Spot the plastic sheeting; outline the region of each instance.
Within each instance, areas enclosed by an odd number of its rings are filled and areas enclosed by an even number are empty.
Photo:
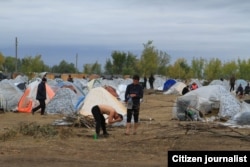
[[[250,125],[250,104],[246,103],[247,102],[242,102],[241,105],[241,112],[238,113],[234,115],[231,119],[227,121],[227,123],[235,125]]]
[[[49,114],[59,114],[68,115],[77,114],[77,113],[80,109],[82,107],[84,98],[81,96],[79,96],[73,91],[69,88],[60,88],[56,93],[52,100],[47,104],[45,111]]]
[[[2,109],[9,111],[15,111],[17,108],[18,103],[23,93],[23,91],[21,90],[10,80],[5,79],[0,82],[0,105]]]
[[[173,117],[175,117],[181,120],[183,120],[187,107],[191,107],[203,113],[207,113],[207,112],[211,111],[212,108],[216,108],[220,110],[219,111],[218,116],[220,117],[227,118],[227,119],[232,117],[236,114],[241,111],[241,103],[236,99],[234,95],[233,95],[222,86],[220,85],[211,85],[207,86],[204,86],[197,89],[189,92],[183,96],[180,96],[176,101],[176,107],[173,108]]]

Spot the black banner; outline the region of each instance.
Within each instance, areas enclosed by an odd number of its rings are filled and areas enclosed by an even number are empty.
[[[184,167],[182,166],[189,167],[204,167],[202,166],[209,167],[238,167],[250,167],[250,151],[168,151],[168,167]]]

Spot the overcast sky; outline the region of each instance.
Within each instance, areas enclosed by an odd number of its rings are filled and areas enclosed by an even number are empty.
[[[143,44],[147,43],[149,40],[153,40],[153,45],[158,49],[167,52],[171,57],[172,62],[179,58],[186,58],[189,62],[193,57],[198,58],[202,57],[209,60],[211,58],[218,58],[224,61],[229,61],[239,59],[250,59],[250,0],[31,0],[0,0],[0,51],[6,56],[15,56],[15,37],[18,37],[18,58],[40,54],[46,65],[57,65],[63,60],[75,64],[76,60],[76,54],[78,54],[78,61],[77,66],[81,71],[83,64],[96,62],[104,64],[114,50],[122,51],[126,52],[130,51],[139,57],[143,49]]]

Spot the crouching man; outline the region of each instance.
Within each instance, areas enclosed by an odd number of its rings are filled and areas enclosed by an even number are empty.
[[[116,123],[114,122],[119,122],[123,120],[123,116],[122,115],[117,113],[113,107],[106,105],[103,104],[99,105],[95,105],[92,109],[92,113],[96,123],[96,132],[97,138],[99,137],[100,133],[100,129],[101,127],[103,131],[103,135],[106,137],[109,135],[106,129],[106,125],[104,116],[103,114],[109,115],[108,116],[108,123],[111,124]]]

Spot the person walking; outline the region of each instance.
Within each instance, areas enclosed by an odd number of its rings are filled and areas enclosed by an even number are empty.
[[[102,128],[104,137],[105,136],[106,138],[109,134],[106,129],[106,125],[104,116],[102,115],[104,114],[108,115],[108,123],[111,124],[116,123],[114,122],[119,122],[123,120],[123,116],[120,114],[118,114],[114,108],[108,105],[100,104],[101,105],[96,105],[92,107],[91,111],[95,120],[96,124],[95,128],[96,133],[96,137],[99,138],[100,136],[100,128]]]
[[[130,134],[130,130],[132,117],[133,115],[134,123],[133,130],[133,134],[137,134],[136,133],[139,123],[139,117],[140,103],[140,99],[144,98],[143,97],[143,88],[139,83],[139,77],[138,75],[134,75],[133,78],[133,83],[129,84],[126,89],[125,94],[125,101],[127,104],[127,117],[126,130],[125,135],[129,135]],[[133,104],[130,104],[131,103]]]
[[[46,104],[45,102],[46,98],[46,84],[47,80],[44,76],[44,78],[42,78],[42,80],[39,84],[37,89],[36,100],[40,101],[39,102],[39,105],[36,107],[32,109],[32,113],[34,116],[34,114],[37,110],[41,109],[41,115],[44,115]]]

